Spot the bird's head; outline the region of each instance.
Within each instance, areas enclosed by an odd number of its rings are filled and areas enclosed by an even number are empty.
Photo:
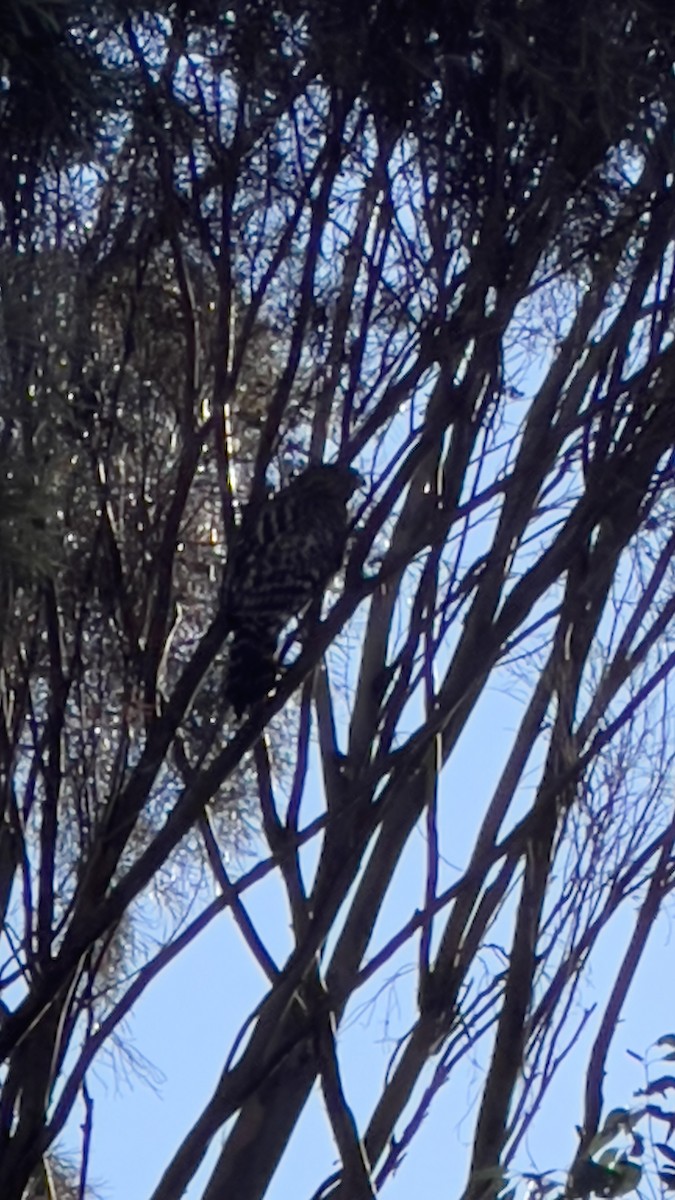
[[[310,492],[315,486],[323,491],[328,487],[334,494],[347,503],[355,491],[364,485],[364,480],[357,470],[345,464],[329,464],[322,463],[310,465],[299,478]]]

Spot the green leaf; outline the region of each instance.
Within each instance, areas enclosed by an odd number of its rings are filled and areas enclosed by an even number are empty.
[[[675,1151],[671,1147],[664,1143],[655,1143],[655,1148],[659,1150],[669,1161],[675,1163]]]
[[[672,1090],[675,1086],[675,1077],[666,1075],[649,1082],[645,1088],[638,1090],[637,1095],[647,1095],[660,1094],[665,1095],[667,1091]]]
[[[624,1108],[617,1108],[610,1111],[605,1120],[602,1128],[591,1141],[588,1150],[589,1157],[593,1156],[617,1136],[621,1132],[630,1133],[645,1114],[645,1107],[630,1111]]]
[[[627,1159],[617,1163],[615,1169],[615,1174],[617,1177],[617,1183],[615,1188],[611,1194],[614,1196],[624,1195],[633,1190],[639,1185],[642,1175],[642,1169],[639,1163]]]
[[[671,1123],[674,1115],[664,1110],[655,1104],[647,1104],[645,1108],[644,1112],[651,1117],[655,1119],[659,1119]]]
[[[588,1158],[578,1161],[574,1165],[569,1182],[568,1191],[571,1197],[583,1197],[592,1192],[602,1196],[612,1196],[614,1192],[615,1177],[614,1171]]]
[[[668,1125],[668,1131],[667,1136],[669,1140],[675,1131],[675,1113],[671,1111],[667,1111],[654,1104],[646,1105],[645,1113],[656,1120],[660,1120]]]
[[[615,1137],[615,1131],[606,1132],[602,1129],[593,1138],[588,1147],[588,1154],[590,1158],[595,1155]]]
[[[617,1156],[617,1151],[611,1149],[604,1152],[599,1163],[589,1158],[576,1163],[572,1172],[568,1189],[568,1194],[574,1197],[586,1197],[592,1192],[597,1196],[613,1200],[634,1190],[638,1185],[642,1176],[642,1169],[640,1164],[622,1155]]]
[[[617,1108],[610,1111],[604,1121],[602,1132],[608,1132],[611,1130],[613,1134],[617,1133],[620,1129],[626,1127],[630,1122],[630,1114],[628,1110],[624,1108]]]

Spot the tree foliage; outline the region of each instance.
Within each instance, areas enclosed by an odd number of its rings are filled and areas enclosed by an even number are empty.
[[[435,1098],[479,1047],[486,1063],[475,1112],[464,1200],[490,1200],[522,1166],[522,1142],[541,1114],[556,1067],[577,1043],[587,1047],[579,1147],[567,1194],[618,1194],[636,1175],[594,1159],[594,1140],[607,1128],[603,1083],[614,1032],[649,933],[672,892],[675,856],[669,680],[675,659],[673,15],[663,0],[547,5],[531,0],[441,3],[182,2],[141,6],[13,0],[2,15],[0,118],[0,505],[1,770],[0,1193],[5,1200],[32,1195],[71,1113],[87,1101],[90,1076],[148,986],[225,909],[266,980],[242,1044],[236,1035],[214,1092],[158,1181],[153,1200],[182,1196],[218,1131],[231,1123],[203,1196],[263,1197],[317,1080],[340,1162],[316,1196],[373,1197],[399,1167]],[[344,575],[288,635],[284,671],[273,693],[239,724],[223,700],[228,649],[219,584],[243,514],[309,460],[351,462],[364,478]],[[348,1016],[387,985],[405,994],[406,1024],[367,1120],[357,1120],[340,1032]],[[493,760],[490,786],[455,769],[480,722],[496,689],[509,691],[518,716],[509,748]],[[634,926],[600,1012],[583,1003],[588,973],[610,921],[625,910]],[[279,962],[246,907],[249,891],[274,873],[290,912],[289,942]],[[405,918],[388,917],[404,865],[418,880]],[[85,1120],[78,1189],[84,1194],[92,1129]]]

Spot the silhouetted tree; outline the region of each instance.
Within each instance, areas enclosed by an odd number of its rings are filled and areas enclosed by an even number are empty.
[[[0,1195],[6,1200],[35,1196],[53,1148],[101,1056],[150,982],[220,913],[229,909],[267,984],[207,1103],[160,1179],[152,1200],[182,1196],[216,1134],[231,1121],[203,1199],[263,1197],[314,1085],[319,1080],[340,1164],[316,1196],[373,1197],[414,1148],[414,1136],[440,1087],[462,1086],[461,1065],[479,1046],[486,1062],[468,1157],[465,1200],[492,1200],[518,1171],[523,1138],[545,1108],[547,1087],[572,1044],[589,1048],[579,1145],[566,1193],[619,1195],[637,1176],[593,1157],[629,1120],[607,1123],[602,1086],[614,1030],[649,932],[672,891],[675,865],[670,677],[675,662],[674,39],[671,5],[654,0],[547,5],[528,0],[228,3],[82,4],[13,0],[0,17],[0,419],[1,684],[0,964]],[[236,531],[296,469],[320,460],[353,464],[364,478],[343,576],[288,632],[279,686],[239,724],[225,703],[228,644],[219,586]],[[337,1043],[345,1015],[396,977],[409,1017],[366,1123],[352,1113],[350,1071]],[[625,908],[635,926],[601,1012],[575,1010],[608,921]],[[247,893],[272,872],[285,890],[291,921],[285,957],[278,962],[246,909]],[[493,750],[483,711],[495,685],[519,702],[519,720],[506,756]],[[487,793],[454,767],[475,726],[496,771]],[[404,921],[389,915],[401,860],[413,861],[420,880]],[[77,1189],[84,1196],[91,1131],[86,1122]],[[244,871],[235,852],[244,845],[259,858]],[[425,855],[411,855],[421,829]]]

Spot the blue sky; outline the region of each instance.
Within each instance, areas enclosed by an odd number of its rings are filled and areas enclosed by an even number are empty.
[[[156,1092],[139,1081],[124,1082],[102,1064],[88,1080],[96,1104],[90,1178],[107,1200],[148,1200],[170,1158],[212,1092],[235,1032],[264,993],[265,980],[247,953],[228,914],[224,913],[151,985],[136,1008],[125,1034],[165,1077]],[[406,1200],[418,1194],[459,1194],[463,1185],[482,1074],[490,1058],[488,1042],[462,1064],[439,1095],[400,1170],[382,1192],[393,1200]],[[408,1027],[413,999],[416,944],[405,946],[385,974],[392,983],[368,1006],[383,982],[378,976],[355,999],[338,1040],[347,1096],[363,1129],[374,1102],[397,1036]],[[518,1157],[519,1169],[565,1169],[575,1150],[575,1125],[580,1120],[586,1054],[634,916],[627,907],[607,930],[583,992],[584,1003],[598,1005],[581,1042],[566,1061],[545,1100],[542,1113]],[[454,849],[449,869],[461,866],[510,743],[520,704],[492,688],[444,776],[442,805]],[[633,1091],[644,1082],[640,1067],[625,1051],[643,1052],[652,1041],[675,1026],[672,1008],[673,952],[669,920],[661,916],[616,1035],[605,1093],[605,1110],[631,1105]],[[307,1200],[330,1171],[336,1158],[319,1091],[315,1088],[268,1195],[270,1200]],[[424,832],[418,829],[398,870],[384,917],[376,929],[375,942],[393,932],[418,904]],[[285,902],[272,878],[246,895],[248,908],[266,942],[281,961],[288,942]],[[204,1167],[185,1196],[198,1200],[221,1143],[217,1137]],[[66,1147],[77,1132],[71,1123]]]

